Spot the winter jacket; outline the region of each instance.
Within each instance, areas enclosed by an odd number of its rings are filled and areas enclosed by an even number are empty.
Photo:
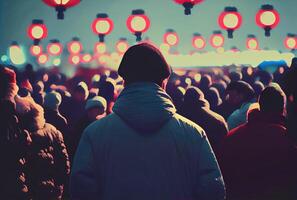
[[[181,115],[182,115],[189,119],[198,124],[204,129],[212,147],[213,149],[216,154],[225,136],[227,135],[228,131],[227,124],[225,120],[222,116],[211,110],[210,109],[208,104],[205,99],[205,102],[198,102],[195,104],[190,104],[187,102],[184,103],[181,110]]]
[[[158,86],[152,83],[135,83],[129,85],[122,91],[113,108],[113,113],[102,119],[91,124],[84,132],[75,156],[70,181],[70,191],[72,199],[83,200],[95,199],[106,200],[121,200],[125,199],[134,200],[178,200],[185,199],[189,200],[196,199],[224,199],[224,183],[215,157],[204,132],[199,126],[187,119],[177,114],[169,96]]]
[[[255,109],[249,113],[247,123],[234,129],[229,132],[219,156],[219,161],[226,183],[227,195],[227,199],[235,200],[248,199],[284,199],[288,200],[297,198],[292,198],[293,193],[297,191],[293,183],[297,181],[296,170],[296,153],[292,147],[286,135],[287,131],[284,125],[284,115],[273,113],[263,113]]]
[[[42,109],[38,107],[40,109],[38,115],[35,114],[36,111],[20,116],[20,120],[22,127],[28,130],[32,139],[32,143],[30,149],[30,154],[28,158],[28,172],[30,180],[30,188],[33,200],[38,199],[46,200],[61,199],[64,189],[64,185],[69,177],[70,169],[70,165],[68,155],[61,132],[52,125],[45,122]],[[37,115],[34,117],[32,116]]]
[[[7,199],[11,200],[18,199],[22,200],[26,199],[30,199],[30,191],[28,179],[27,166],[27,153],[30,145],[31,139],[28,133],[20,128],[17,117],[15,113],[15,106],[12,102],[5,100],[0,100],[0,156],[2,161],[0,167],[0,175],[1,179],[0,186],[0,199]]]

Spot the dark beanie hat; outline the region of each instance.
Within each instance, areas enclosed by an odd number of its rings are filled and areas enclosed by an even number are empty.
[[[165,79],[169,77],[171,73],[171,70],[165,59],[161,53],[157,48],[150,44],[146,43],[142,43],[133,46],[128,49],[124,55],[119,67],[118,73],[125,81],[129,83],[138,82],[153,82],[159,84]]]
[[[260,110],[263,112],[278,112],[283,113],[285,106],[286,100],[286,96],[285,94],[279,85],[275,84],[271,84],[271,85],[265,88],[261,94],[259,98],[259,100]]]

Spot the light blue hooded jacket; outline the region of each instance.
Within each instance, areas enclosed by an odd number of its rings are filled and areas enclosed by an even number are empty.
[[[135,83],[127,86],[119,96],[113,108],[114,113],[100,120],[93,123],[84,131],[74,159],[70,182],[70,188],[71,198],[77,200],[89,200],[93,199],[104,200],[198,200],[220,200],[225,198],[225,191],[223,179],[215,157],[204,132],[199,126],[187,119],[177,114],[170,98],[162,88],[152,83]]]

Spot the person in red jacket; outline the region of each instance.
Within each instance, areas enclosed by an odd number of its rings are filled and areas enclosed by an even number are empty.
[[[268,199],[297,199],[295,195],[296,191],[293,187],[296,180],[296,169],[294,164],[296,159],[295,153],[287,137],[287,129],[285,126],[285,108],[286,96],[282,90],[278,85],[267,86],[261,94],[258,101],[259,105],[259,109],[254,109],[248,112],[248,122],[236,128],[229,132],[223,144],[219,161],[226,183],[227,199],[234,199],[238,200],[247,199],[259,200]]]

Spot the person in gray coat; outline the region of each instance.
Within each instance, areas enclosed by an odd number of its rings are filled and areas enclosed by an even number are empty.
[[[113,113],[93,123],[85,129],[75,156],[70,181],[70,194],[72,200],[87,200],[91,199],[110,200],[192,200],[198,199],[217,200],[225,200],[225,191],[224,182],[216,159],[204,131],[200,126],[176,113],[176,110],[170,98],[165,91],[166,82],[171,72],[170,68],[158,49],[148,43],[141,43],[129,48],[122,60],[117,73],[125,80],[125,87],[117,99],[113,108]]]

